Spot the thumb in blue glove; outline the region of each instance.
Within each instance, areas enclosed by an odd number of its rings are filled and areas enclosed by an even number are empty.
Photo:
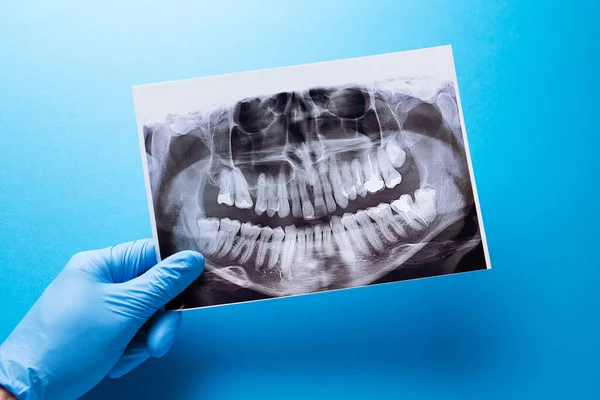
[[[63,399],[77,398],[91,389],[106,376],[120,377],[150,357],[161,357],[170,349],[181,321],[180,312],[160,310],[165,305],[199,277],[203,270],[204,260],[199,253],[188,251],[178,253],[156,264],[156,253],[151,240],[141,240],[100,250],[77,253],[68,263],[6,340],[0,347],[0,384],[20,399],[58,398]]]

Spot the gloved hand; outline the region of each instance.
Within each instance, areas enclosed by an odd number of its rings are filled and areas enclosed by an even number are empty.
[[[20,399],[74,399],[89,391],[106,376],[120,377],[150,357],[161,357],[170,349],[181,320],[181,313],[161,311],[162,307],[198,278],[204,268],[204,259],[199,253],[188,251],[177,253],[156,265],[155,249],[151,240],[141,240],[100,250],[77,253],[44,292],[24,318],[0,347],[0,384]]]

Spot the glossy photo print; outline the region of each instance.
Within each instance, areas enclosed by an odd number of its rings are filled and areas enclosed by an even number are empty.
[[[167,307],[171,309],[184,309],[296,295],[490,268],[469,155],[451,47],[442,47],[267,70],[139,86],[133,90],[154,235],[160,259],[189,248],[205,255],[206,270],[203,276]]]

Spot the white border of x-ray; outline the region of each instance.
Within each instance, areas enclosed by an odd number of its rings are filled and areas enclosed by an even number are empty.
[[[158,263],[162,259],[160,251],[143,131],[143,125],[153,122],[164,122],[167,115],[186,113],[232,103],[247,97],[306,89],[313,86],[330,86],[351,83],[364,83],[379,80],[407,77],[432,77],[436,79],[450,81],[454,83],[469,172],[481,235],[486,265],[486,269],[491,269],[489,253],[467,136],[451,45],[362,57],[237,73],[134,86],[133,94],[147,198],[156,253]],[[186,308],[181,310],[215,307],[258,301],[271,300],[279,297],[265,299]],[[287,296],[282,297],[292,297],[365,287],[370,285],[360,286]],[[417,279],[433,278],[440,275],[435,275]],[[397,283],[393,281],[380,284]],[[465,271],[476,272],[481,270]]]

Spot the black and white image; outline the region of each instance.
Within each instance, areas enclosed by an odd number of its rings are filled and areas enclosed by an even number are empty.
[[[295,295],[490,268],[470,161],[451,48],[443,47],[268,70],[140,86],[133,88],[154,233],[160,259],[187,248],[204,254],[207,269],[201,278],[168,306],[175,310]]]

